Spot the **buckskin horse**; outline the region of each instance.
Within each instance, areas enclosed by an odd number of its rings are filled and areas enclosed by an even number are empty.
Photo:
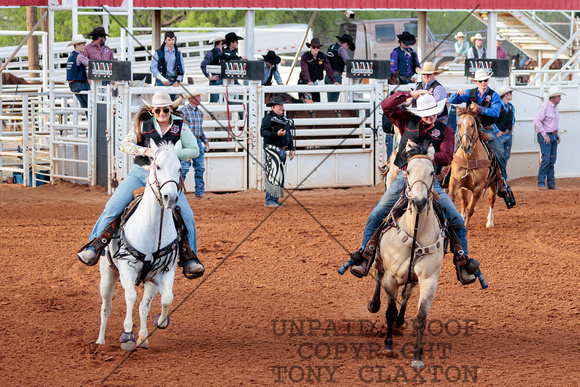
[[[125,298],[127,306],[123,332],[120,339],[121,347],[129,352],[135,348],[135,338],[132,332],[133,326],[132,312],[137,295],[135,287],[140,282],[144,283],[143,297],[139,307],[140,327],[137,347],[148,348],[147,318],[153,299],[159,290],[161,297],[161,314],[155,317],[154,324],[161,329],[165,329],[169,323],[168,312],[173,300],[172,286],[174,282],[179,243],[173,212],[178,199],[181,165],[178,156],[182,147],[180,140],[174,145],[165,143],[159,147],[152,141],[149,147],[155,151],[155,155],[142,199],[134,212],[121,227],[118,238],[112,240],[106,251],[108,259],[100,259],[100,269],[101,277],[100,288],[102,299],[100,332],[96,344],[105,344],[105,333],[106,325],[112,309],[112,300],[115,287],[119,277],[125,292]]]
[[[496,172],[492,166],[487,152],[482,142],[479,120],[479,105],[472,104],[467,108],[458,108],[458,131],[460,138],[460,145],[456,151],[452,162],[449,189],[449,196],[453,201],[459,190],[461,199],[461,205],[460,212],[463,216],[466,229],[476,204],[486,189],[489,188],[489,209],[486,228],[494,228],[494,216],[493,209],[496,198]],[[470,199],[468,190],[472,193]]]
[[[403,326],[406,306],[415,286],[419,285],[420,293],[417,318],[415,324],[417,336],[411,368],[424,368],[422,340],[428,313],[435,295],[444,255],[444,235],[433,206],[433,185],[436,176],[432,162],[435,150],[431,146],[428,151],[420,146],[407,148],[408,163],[406,173],[406,189],[405,194],[408,199],[407,211],[399,218],[393,220],[391,227],[387,228],[381,238],[374,266],[377,273],[373,300],[369,302],[368,309],[374,314],[380,307],[380,291],[382,286],[387,292],[387,308],[386,312],[387,328],[385,339],[385,346],[381,354],[389,357],[394,356],[393,347],[393,326]],[[396,301],[398,296],[398,288],[403,285],[401,308],[397,311]]]

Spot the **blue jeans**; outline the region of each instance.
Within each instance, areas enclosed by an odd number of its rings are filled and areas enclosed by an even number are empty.
[[[377,203],[370,215],[363,234],[362,248],[365,247],[384,219],[389,213],[406,187],[404,172],[400,172],[395,180]],[[465,253],[468,254],[468,245],[466,237],[466,230],[463,218],[461,216],[451,200],[436,180],[434,186],[434,190],[439,196],[439,202],[444,208],[446,218],[448,219],[451,226],[455,231]]]
[[[498,161],[503,178],[507,180],[506,164],[506,160],[504,156],[503,147],[498,138],[492,129],[484,129],[484,132],[490,137],[488,142],[490,146],[493,150],[495,154]]]
[[[220,79],[216,81],[209,81],[209,85],[212,86],[216,86],[214,85],[220,86],[218,85],[223,85],[223,81],[224,80]],[[218,102],[219,98],[219,94],[211,94],[210,97],[210,102]]]
[[[88,106],[88,95],[84,94],[78,94],[79,92],[86,91],[90,90],[90,86],[88,82],[76,82],[74,83],[69,83],[69,87],[72,92],[75,93],[75,96],[79,102],[81,106],[81,107],[86,109]]]
[[[393,142],[394,136],[393,134],[386,134],[385,137],[386,155],[388,161],[388,157],[389,158],[393,151],[393,146],[394,146]]]
[[[458,132],[457,131],[457,111],[455,105],[450,105],[447,122],[447,125],[451,127],[454,133]]]
[[[195,194],[199,196],[204,194],[205,190],[204,189],[205,184],[203,178],[205,170],[204,161],[204,146],[200,139],[197,139],[199,150],[199,156],[195,158],[190,161],[184,160],[181,161],[182,169],[182,177],[184,181],[189,170],[192,164],[195,172]]]
[[[265,204],[270,204],[279,203],[279,198],[271,195],[266,191],[265,196]],[[282,163],[284,163],[286,159],[286,151],[282,149],[279,151],[281,152],[280,154]]]
[[[541,156],[541,161],[538,176],[538,186],[545,186],[547,179],[547,186],[551,187],[555,186],[555,178],[554,167],[557,157],[557,134],[547,134],[550,140],[550,144],[546,144],[542,136],[539,132],[537,135],[538,142],[540,146]]]
[[[90,241],[99,236],[104,230],[108,224],[124,211],[125,207],[133,201],[133,191],[138,188],[145,186],[150,171],[135,165],[117,188],[107,203],[103,212],[97,221],[90,235],[89,240]],[[186,226],[188,230],[188,240],[193,251],[197,254],[196,230],[193,213],[189,204],[183,193],[181,193],[178,199],[177,205],[181,208],[181,213]]]
[[[511,131],[507,133],[509,134],[502,134],[504,135],[498,137],[499,142],[502,147],[503,148],[506,165],[511,155],[512,142],[513,138],[512,132]]]
[[[340,94],[340,92],[329,92],[327,95],[328,102],[337,102],[339,98]],[[335,72],[334,74],[336,81],[342,84],[342,74],[338,73]],[[333,83],[328,75],[326,75],[324,81],[325,84],[333,84]]]

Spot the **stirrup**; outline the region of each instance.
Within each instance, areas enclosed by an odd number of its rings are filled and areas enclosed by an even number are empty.
[[[104,248],[107,245],[101,245],[101,248],[97,248],[93,245],[97,245],[96,240],[97,239],[93,239],[81,247],[77,252],[77,258],[80,262],[89,267],[95,266],[99,261]],[[89,246],[93,247],[96,251],[95,253],[96,255],[94,263],[90,264],[86,263],[85,261],[80,258],[79,254],[86,250]]]

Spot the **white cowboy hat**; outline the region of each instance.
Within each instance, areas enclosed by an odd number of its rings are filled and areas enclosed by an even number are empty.
[[[78,34],[73,36],[72,41],[66,46],[73,46],[77,44],[85,43],[85,44],[87,43],[87,39],[81,34]]]
[[[416,71],[417,74],[425,74],[429,75],[432,74],[437,75],[441,74],[444,70],[441,69],[437,70],[435,68],[435,64],[432,62],[424,62],[422,70],[421,68],[417,68]]]
[[[507,40],[501,36],[502,35],[497,34],[496,36],[496,40],[502,41]]]
[[[442,112],[445,106],[447,99],[444,99],[438,102],[437,103],[433,95],[427,94],[422,94],[417,98],[416,103],[417,107],[415,108],[409,106],[407,108],[411,113],[420,117],[426,117],[438,114]]]
[[[503,85],[505,86],[500,87],[497,92],[500,97],[501,97],[507,93],[514,91],[508,86]]]
[[[547,92],[548,94],[548,98],[550,98],[556,96],[567,95],[561,91],[559,87],[555,86],[551,86]]]
[[[458,39],[458,38],[467,36],[461,31],[457,33],[454,37],[457,41]]]
[[[223,40],[224,42],[225,40],[225,34],[223,33],[217,33],[214,38],[209,41],[208,43],[213,44],[217,41]]]
[[[194,96],[200,96],[206,94],[199,91],[199,90],[194,87],[190,87],[192,88],[186,88],[187,92],[182,95],[182,97],[184,97],[188,99]]]
[[[477,69],[472,80],[477,81],[482,81],[488,79],[492,76],[493,73],[490,70],[489,75],[485,69]]]
[[[150,108],[170,106],[175,109],[179,104],[183,98],[178,98],[174,101],[172,101],[169,95],[166,91],[160,90],[162,91],[158,91],[153,95],[151,104],[144,100],[142,100],[145,105]]]
[[[472,43],[476,40],[481,40],[486,39],[479,33],[477,33],[477,34],[470,38],[470,39]]]

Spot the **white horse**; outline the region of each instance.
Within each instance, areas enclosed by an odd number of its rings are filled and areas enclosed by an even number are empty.
[[[433,208],[433,195],[432,191],[435,175],[432,159],[434,155],[433,147],[429,147],[429,157],[423,147],[406,148],[410,157],[407,165],[406,178],[407,182],[406,195],[409,200],[407,210],[382,237],[374,266],[377,274],[374,295],[368,306],[371,312],[376,313],[380,307],[380,288],[384,287],[387,294],[387,308],[386,312],[387,330],[383,355],[394,356],[392,347],[393,343],[392,335],[394,323],[398,328],[404,324],[404,316],[407,302],[418,280],[420,294],[416,327],[417,339],[415,347],[414,356],[411,366],[415,368],[423,368],[422,351],[422,339],[428,313],[435,295],[444,255],[444,242],[443,233]],[[399,313],[397,311],[396,301],[398,297],[398,287],[405,285],[402,295],[401,306]],[[414,233],[416,239],[411,273],[409,273]]]
[[[127,307],[123,333],[120,339],[122,349],[130,351],[135,348],[135,338],[132,332],[133,324],[132,313],[137,294],[135,287],[136,280],[141,277],[142,269],[151,269],[144,280],[143,298],[139,306],[140,326],[137,347],[148,348],[147,318],[152,301],[159,290],[161,297],[162,312],[154,320],[154,324],[162,330],[169,325],[168,312],[173,300],[172,286],[174,282],[178,251],[177,234],[172,211],[176,205],[179,193],[178,184],[180,177],[181,165],[178,156],[182,148],[180,140],[175,145],[165,144],[158,148],[152,140],[150,146],[155,152],[144,194],[139,205],[120,231],[121,238],[112,240],[107,251],[118,270],[111,266],[108,259],[100,259],[101,282],[100,287],[102,299],[100,332],[96,344],[105,344],[105,334],[106,324],[112,309],[112,298],[118,278],[124,288]]]

